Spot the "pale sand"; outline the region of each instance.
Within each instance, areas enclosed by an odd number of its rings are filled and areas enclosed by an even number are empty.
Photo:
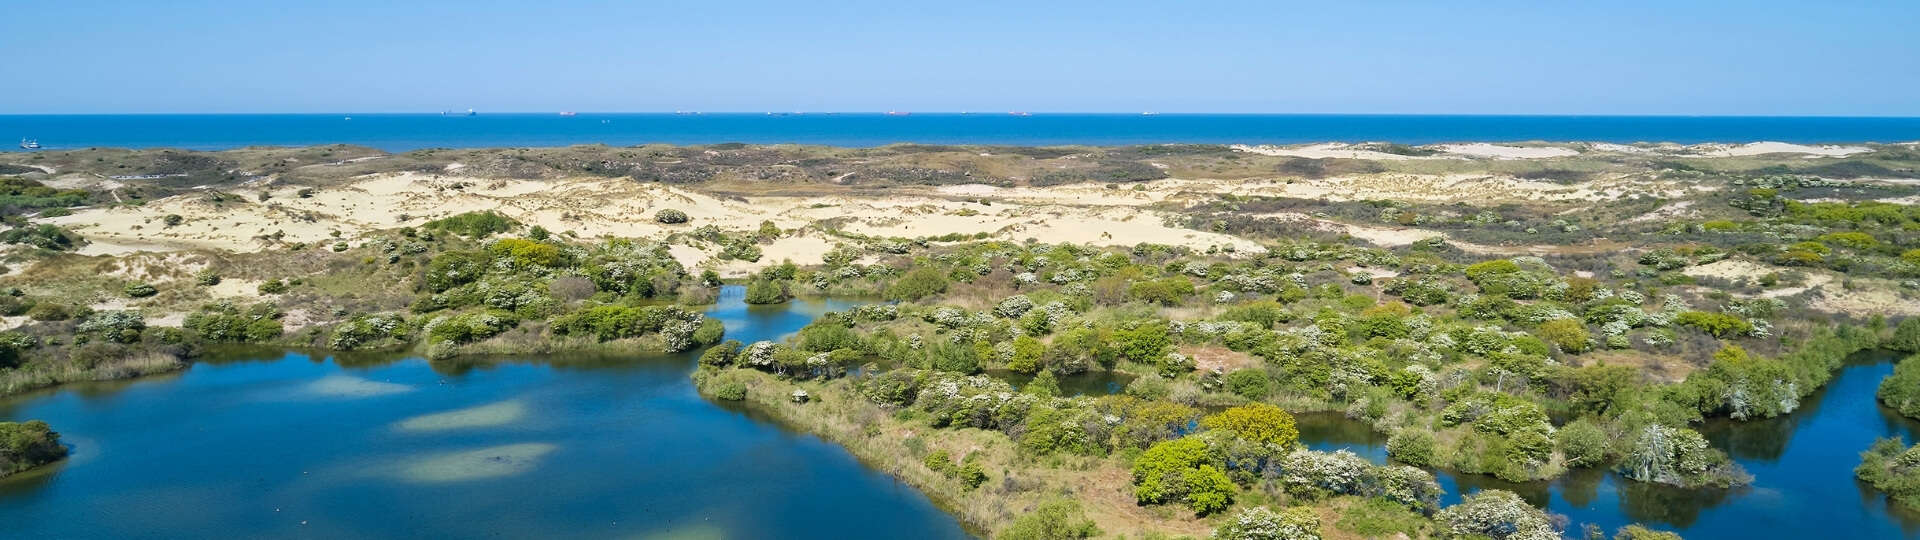
[[[1800,154],[1828,157],[1842,157],[1854,154],[1870,152],[1869,148],[1858,146],[1823,145],[1817,146],[1778,142],[1765,141],[1736,145],[1725,145],[1719,144],[1695,145],[1692,149],[1704,156],[1717,157],[1731,157],[1752,156],[1781,153]]]
[[[1355,145],[1340,143],[1323,143],[1299,146],[1253,145],[1230,145],[1232,150],[1271,156],[1308,158],[1314,159],[1337,158],[1383,160],[1432,159],[1436,156],[1409,156],[1368,150]]]
[[[548,443],[519,443],[448,453],[417,459],[402,466],[400,473],[401,479],[416,483],[442,483],[468,481],[518,475],[535,469],[543,457],[558,447]]]
[[[430,432],[506,425],[521,420],[527,413],[527,407],[517,399],[480,406],[412,417],[395,424],[395,429],[403,431]]]
[[[886,196],[849,195],[798,197],[723,198],[676,187],[614,179],[507,180],[408,174],[370,176],[344,186],[316,190],[310,198],[299,198],[294,187],[279,187],[264,204],[240,189],[244,202],[228,202],[218,208],[193,195],[156,200],[142,206],[89,209],[46,221],[69,227],[97,243],[101,254],[164,249],[264,250],[274,245],[263,238],[280,232],[283,242],[333,243],[335,230],[356,245],[360,235],[376,230],[419,225],[434,218],[475,211],[496,211],[522,222],[584,237],[662,238],[709,224],[730,231],[753,231],[765,220],[790,231],[830,219],[849,232],[871,235],[913,237],[982,232],[999,239],[1122,245],[1154,241],[1203,249],[1215,245],[1234,245],[1238,251],[1259,250],[1256,244],[1229,236],[1168,226],[1163,214],[1133,207],[1220,189],[1246,190],[1208,181],[1165,181],[1146,193],[1087,184],[1009,191],[1010,199],[987,206],[950,197],[994,189],[984,186],[914,190]],[[689,267],[709,266],[737,276],[789,259],[801,264],[815,264],[836,242],[820,232],[807,232],[765,244],[760,262],[718,261],[719,246],[674,246],[674,256]],[[667,226],[652,219],[657,210],[679,209],[690,215],[691,223]],[[160,220],[169,213],[187,217],[183,224],[167,228]]]
[[[223,278],[220,283],[206,288],[207,292],[215,298],[234,299],[251,299],[260,297],[258,287],[264,282],[257,280]]]
[[[1807,294],[1808,307],[1824,312],[1863,315],[1920,315],[1920,301],[1905,297],[1890,283],[1883,287],[1865,287],[1853,290],[1847,290],[1833,273],[1817,270],[1801,270],[1807,275],[1806,282],[1800,286],[1769,289],[1755,296],[1762,298],[1783,298]],[[1695,277],[1710,276],[1731,279],[1747,278],[1756,280],[1769,273],[1784,273],[1794,269],[1776,267],[1746,260],[1728,259],[1709,264],[1686,268],[1682,272]]]
[[[360,398],[396,394],[412,391],[413,387],[403,384],[374,381],[348,375],[331,375],[315,381],[303,387],[303,394],[308,397],[329,398]]]
[[[1495,159],[1542,159],[1575,156],[1580,153],[1572,149],[1557,147],[1529,147],[1491,144],[1486,143],[1440,145],[1440,149],[1448,153]]]
[[[1295,212],[1278,212],[1261,216],[1310,224],[1316,229],[1329,232],[1342,233],[1384,247],[1396,247],[1408,245],[1428,238],[1437,237],[1445,238],[1445,234],[1437,231],[1408,227],[1376,227],[1345,223],[1315,218],[1309,215]]]

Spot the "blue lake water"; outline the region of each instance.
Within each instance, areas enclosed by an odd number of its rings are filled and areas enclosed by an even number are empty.
[[[1885,496],[1856,480],[1851,470],[1859,464],[1859,457],[1876,439],[1898,435],[1911,442],[1920,436],[1920,423],[1880,406],[1874,395],[1878,385],[1892,370],[1895,355],[1885,351],[1857,353],[1828,385],[1805,401],[1802,409],[1783,417],[1754,421],[1713,420],[1697,428],[1756,478],[1751,486],[1730,490],[1690,490],[1632,481],[1606,471],[1581,469],[1551,482],[1510,483],[1487,476],[1435,471],[1445,493],[1443,504],[1456,504],[1464,494],[1488,488],[1514,491],[1537,506],[1568,517],[1576,534],[1581,524],[1595,524],[1609,533],[1634,522],[1677,532],[1690,539],[1721,538],[1920,538],[1920,511],[1890,504]],[[1375,462],[1386,463],[1385,436],[1335,413],[1301,416],[1302,440],[1317,451],[1350,450]]]
[[[255,145],[357,144],[396,152],[423,148],[532,147],[583,144],[633,145],[637,144],[786,143],[863,147],[900,143],[1007,145],[1118,145],[1164,143],[1223,143],[1276,144],[1333,141],[1387,141],[1410,144],[1465,141],[1744,142],[1767,140],[1805,143],[1836,142],[1896,142],[1920,140],[1920,118],[1607,116],[1301,115],[1140,114],[917,114],[894,116],[876,113],[804,114],[648,114],[582,113],[567,118],[553,113],[456,115],[343,113],[339,114],[137,115],[0,115],[0,151],[19,151],[13,138],[36,138],[46,150],[108,147],[213,150]]]
[[[863,465],[837,446],[713,404],[697,395],[687,377],[695,360],[690,355],[564,356],[463,366],[409,359],[324,359],[294,353],[230,353],[174,375],[108,384],[76,386],[0,402],[0,419],[47,419],[74,449],[70,460],[0,481],[0,538],[361,538],[365,537],[504,538],[966,538],[966,531],[917,491]],[[746,306],[735,292],[710,312],[728,323],[730,337],[750,341],[788,335],[836,304],[800,301],[788,306]]]
[[[75,454],[63,463],[0,481],[0,538],[410,537],[429,530],[444,537],[961,538],[968,534],[921,493],[863,465],[832,443],[783,428],[750,409],[717,405],[698,396],[688,379],[693,355],[559,355],[461,364],[379,355],[326,358],[276,351],[222,353],[176,375],[76,386],[0,400],[0,419],[44,419],[62,433]],[[1854,479],[1851,470],[1874,438],[1920,436],[1920,424],[1877,405],[1873,390],[1891,370],[1893,354],[1867,351],[1857,356],[1798,412],[1768,421],[1711,421],[1699,429],[1756,477],[1753,486],[1732,490],[1688,490],[1628,481],[1606,471],[1580,470],[1552,482],[1508,483],[1485,476],[1436,471],[1449,505],[1477,489],[1508,489],[1580,526],[1593,523],[1608,531],[1636,522],[1698,538],[1920,538],[1920,513],[1896,506]],[[734,340],[780,339],[843,303],[798,301],[779,306],[747,306],[740,287],[728,287],[709,314],[723,321]],[[1302,441],[1315,450],[1350,449],[1374,462],[1386,462],[1385,437],[1336,413],[1300,415]],[[1094,374],[1061,381],[1072,393],[1105,394],[1124,386],[1124,377]]]

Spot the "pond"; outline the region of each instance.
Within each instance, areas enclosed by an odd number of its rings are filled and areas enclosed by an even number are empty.
[[[0,401],[0,419],[45,419],[61,432],[74,454],[63,463],[0,481],[0,518],[6,538],[351,537],[433,537],[966,538],[966,531],[919,492],[863,465],[837,446],[716,405],[698,396],[688,380],[693,354],[537,357],[455,365],[410,358],[340,361],[282,351],[223,353],[175,375],[79,386]],[[790,335],[824,311],[846,309],[848,303],[799,301],[783,306],[746,306],[738,289],[729,288],[708,314],[725,321],[729,337],[748,342]]]
[[[1698,428],[1715,446],[1727,452],[1756,478],[1752,486],[1730,490],[1691,490],[1631,481],[1605,471],[1581,470],[1551,482],[1510,483],[1487,476],[1434,471],[1447,492],[1443,504],[1457,503],[1463,494],[1485,489],[1512,490],[1531,502],[1570,519],[1573,533],[1588,522],[1610,532],[1636,522],[1695,538],[1920,538],[1920,512],[1889,504],[1887,498],[1854,479],[1852,470],[1875,439],[1899,434],[1910,442],[1920,435],[1920,424],[1881,406],[1874,397],[1878,383],[1891,372],[1895,355],[1886,351],[1867,351],[1854,355],[1827,386],[1808,398],[1799,411],[1779,418],[1744,422],[1714,420]],[[1300,416],[1302,441],[1315,450],[1347,449],[1376,462],[1386,462],[1385,436],[1335,412]]]

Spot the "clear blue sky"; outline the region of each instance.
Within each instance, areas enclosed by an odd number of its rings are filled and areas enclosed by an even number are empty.
[[[164,1],[7,0],[0,3],[0,113],[225,112],[419,112],[473,108],[485,111],[1008,111],[1578,114],[1920,115],[1920,2],[1681,2],[1145,2],[967,1],[920,7],[911,2],[811,2],[743,0],[702,2],[450,1]]]

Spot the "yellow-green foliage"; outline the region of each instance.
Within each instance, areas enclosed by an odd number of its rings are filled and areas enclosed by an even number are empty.
[[[520,238],[506,238],[489,245],[488,250],[493,256],[509,258],[515,267],[559,267],[565,262],[564,254],[559,247],[553,245]]]
[[[1230,431],[1240,438],[1256,442],[1272,444],[1285,448],[1293,446],[1298,440],[1299,434],[1295,419],[1288,412],[1270,404],[1257,403],[1231,408],[1205,418],[1200,423],[1208,429]]]

